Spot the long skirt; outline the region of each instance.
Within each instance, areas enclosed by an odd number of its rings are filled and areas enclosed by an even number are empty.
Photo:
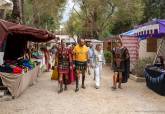
[[[53,69],[51,80],[58,80],[58,75],[59,77],[58,71],[57,67],[56,69],[55,67],[54,70]]]
[[[71,65],[69,71],[69,75],[68,84],[70,84],[75,81],[75,70],[73,66],[74,65]]]

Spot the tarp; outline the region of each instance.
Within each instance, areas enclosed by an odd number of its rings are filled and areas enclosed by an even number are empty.
[[[162,38],[160,37],[165,36],[165,20],[161,19],[157,19],[152,21],[151,21],[147,23],[145,23],[141,25],[135,27],[135,35],[139,37],[139,38],[143,40],[143,39],[150,38]]]
[[[135,30],[133,29],[131,30],[130,30],[119,35],[126,36],[135,36]]]
[[[5,40],[7,39],[8,35],[9,34],[22,36],[22,40],[23,39],[27,41],[40,42],[45,42],[53,39],[56,37],[53,34],[45,30],[38,29],[34,28],[24,25],[14,23],[6,21],[0,19],[0,48],[1,48]]]

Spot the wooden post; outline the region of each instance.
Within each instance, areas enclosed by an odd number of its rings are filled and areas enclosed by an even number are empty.
[[[155,63],[157,58],[160,52],[160,50],[164,41],[164,39],[162,37],[161,43],[156,54],[155,58],[153,62],[154,65]]]

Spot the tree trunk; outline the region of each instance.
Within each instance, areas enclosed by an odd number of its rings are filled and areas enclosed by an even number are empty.
[[[21,9],[20,0],[13,0],[13,6],[12,17],[12,21],[16,23],[20,23],[22,19],[21,18]]]
[[[4,9],[0,9],[0,19],[4,19],[5,17],[5,10]]]
[[[24,23],[25,25],[24,14],[24,0],[21,0],[21,17],[22,23]]]

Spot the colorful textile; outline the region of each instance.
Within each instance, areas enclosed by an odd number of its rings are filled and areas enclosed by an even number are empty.
[[[124,70],[124,48],[114,48],[112,52],[113,56],[113,68],[114,72],[123,72]]]
[[[69,67],[70,65],[69,71],[68,84],[70,84],[75,81],[75,68],[73,62],[73,53],[72,49],[69,49],[69,52],[71,56],[70,61]]]
[[[13,67],[13,73],[17,74],[21,74],[23,70],[23,69],[19,67],[15,67],[14,69]]]
[[[68,74],[69,73],[69,69],[70,55],[69,50],[66,48],[59,48],[57,54],[58,61],[58,65],[57,65],[59,73]]]
[[[83,47],[82,47],[78,45],[76,45],[73,51],[75,58],[74,56],[75,61],[86,62],[88,59],[88,52],[89,48],[84,45]]]

